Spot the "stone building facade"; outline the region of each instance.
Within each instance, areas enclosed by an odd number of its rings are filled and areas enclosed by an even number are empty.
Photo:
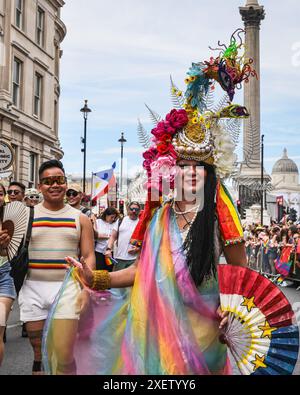
[[[282,157],[274,164],[272,171],[272,184],[274,188],[271,193],[274,197],[283,196],[285,204],[290,208],[296,209],[299,219],[300,217],[300,194],[299,173],[298,166],[293,160],[288,157],[287,150],[288,149],[284,148]]]
[[[37,171],[39,166],[43,161],[54,158],[60,159],[63,155],[58,136],[59,103],[60,89],[59,81],[61,52],[60,45],[66,34],[66,28],[60,17],[61,8],[65,4],[63,0],[0,0],[0,139],[11,144],[15,153],[15,161],[13,171],[10,178],[23,182],[26,187],[37,186]]]

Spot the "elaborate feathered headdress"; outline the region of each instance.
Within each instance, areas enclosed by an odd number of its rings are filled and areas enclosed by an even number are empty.
[[[233,129],[232,121],[250,116],[245,107],[230,102],[234,99],[235,89],[239,89],[243,81],[248,82],[250,76],[256,76],[256,72],[251,68],[252,59],[245,59],[244,46],[241,36],[243,29],[238,29],[231,35],[229,47],[218,42],[219,48],[213,49],[221,51],[217,57],[211,57],[209,61],[193,63],[188,72],[186,80],[187,87],[185,94],[175,86],[171,77],[171,97],[175,107],[163,120],[153,111],[148,108],[155,125],[151,132],[153,136],[150,140],[140,122],[138,129],[140,140],[147,150],[143,155],[145,160],[143,165],[150,176],[152,166],[157,167],[157,160],[163,165],[163,158],[173,158],[173,162],[180,158],[197,160],[215,166],[217,175],[221,178],[226,178],[232,173],[236,159],[234,152],[237,136]],[[226,96],[218,107],[212,108],[212,93],[217,82],[226,92]]]

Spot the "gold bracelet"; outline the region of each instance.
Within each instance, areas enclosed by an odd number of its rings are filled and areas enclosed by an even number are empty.
[[[110,275],[108,271],[104,270],[93,270],[93,282],[91,288],[91,289],[99,291],[102,291],[107,289],[110,288],[111,282]]]

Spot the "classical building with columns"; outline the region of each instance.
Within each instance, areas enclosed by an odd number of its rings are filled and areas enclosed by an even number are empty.
[[[287,150],[288,149],[284,148],[282,157],[274,164],[272,171],[272,181],[273,189],[270,194],[274,196],[283,196],[284,200],[289,208],[294,208],[297,212],[299,218],[300,212],[300,194],[299,173],[298,166],[293,160],[288,157]]]
[[[15,154],[15,161],[10,178],[22,182],[29,187],[37,185],[37,171],[39,166],[43,161],[54,158],[60,159],[63,155],[58,136],[59,103],[60,89],[59,79],[61,51],[60,45],[66,34],[66,28],[60,17],[61,8],[65,4],[63,0],[0,0],[0,139],[11,144]]]

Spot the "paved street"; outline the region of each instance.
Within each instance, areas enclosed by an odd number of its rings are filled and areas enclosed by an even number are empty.
[[[27,375],[31,374],[31,367],[33,359],[33,355],[28,338],[21,338],[21,324],[19,321],[19,313],[18,306],[15,305],[10,316],[7,333],[7,340],[4,361],[2,366],[0,369],[0,375]],[[299,304],[298,308],[293,307],[298,313],[298,319],[300,323],[300,291],[297,292],[295,285],[290,287],[285,287],[281,288],[292,304],[297,303]],[[239,371],[234,366],[234,374],[239,375]],[[300,372],[300,365],[297,368],[298,375]]]
[[[33,360],[33,354],[28,338],[22,338],[21,335],[22,328],[21,324],[19,320],[19,309],[17,303],[15,304],[9,318],[8,326],[7,331],[7,341],[5,345],[5,354],[3,363],[0,369],[0,375],[26,375],[31,374],[31,368]]]

